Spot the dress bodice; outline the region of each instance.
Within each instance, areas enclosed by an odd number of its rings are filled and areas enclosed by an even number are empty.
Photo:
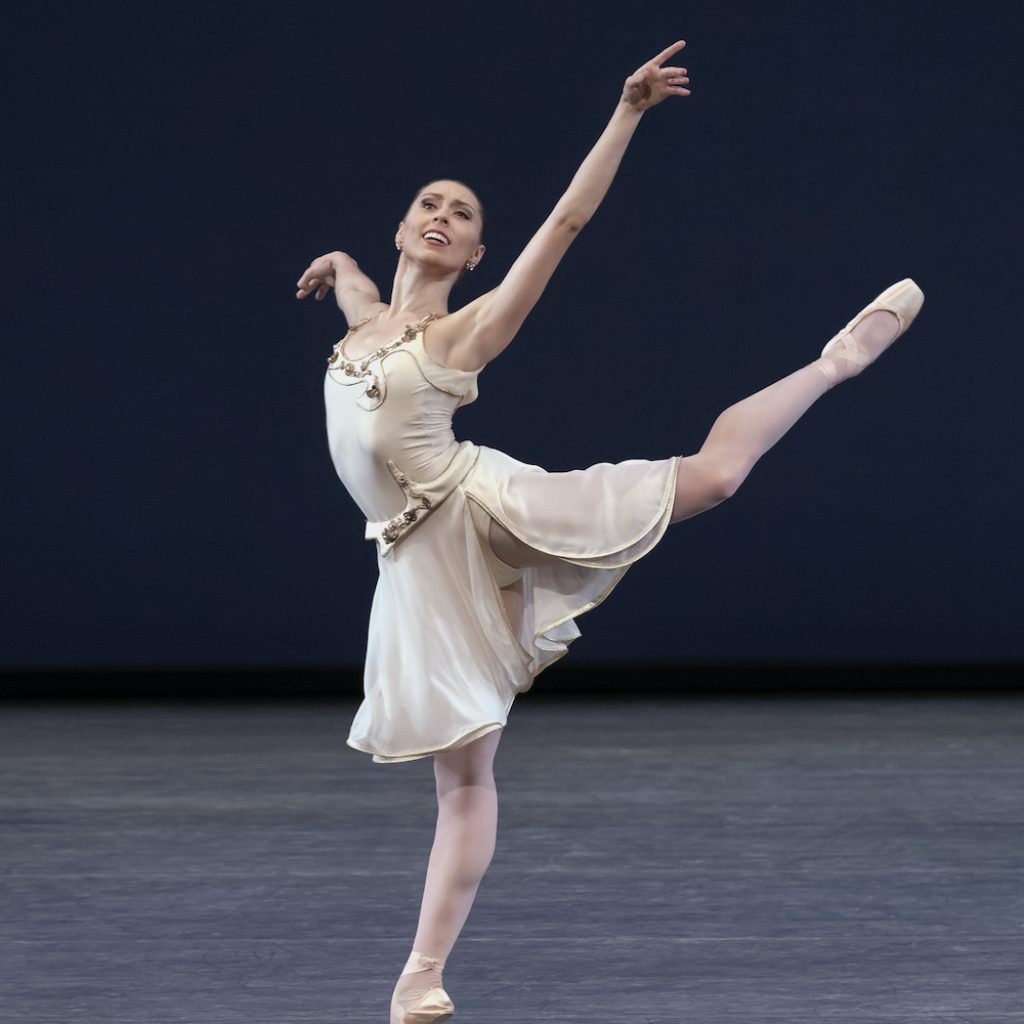
[[[426,317],[397,338],[356,359],[345,357],[344,343],[359,327],[352,328],[333,348],[324,382],[327,433],[330,452],[338,476],[367,520],[386,520],[401,511],[407,500],[388,462],[414,481],[434,480],[448,467],[460,446],[451,427],[455,409],[476,400],[478,371],[467,371],[442,366],[428,355],[422,343]]]

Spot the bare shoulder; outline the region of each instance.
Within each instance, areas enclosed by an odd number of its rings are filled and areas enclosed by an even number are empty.
[[[431,357],[440,364],[453,369],[471,371],[482,369],[488,361],[482,356],[481,347],[477,344],[481,312],[486,306],[491,293],[487,293],[430,325],[429,333],[424,333],[424,346]],[[425,341],[429,335],[430,342]]]
[[[388,304],[379,300],[360,302],[356,299],[351,306],[351,319],[346,314],[346,321],[349,331],[362,322],[376,317],[390,308]]]

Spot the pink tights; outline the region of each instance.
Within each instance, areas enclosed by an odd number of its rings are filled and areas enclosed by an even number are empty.
[[[418,926],[412,949],[444,962],[451,951],[467,919],[480,883],[491,861],[495,849],[497,822],[497,794],[493,771],[493,761],[502,733],[498,728],[461,748],[433,755],[438,811],[434,841],[428,863]],[[404,974],[396,984],[395,995],[405,1003],[414,1000],[420,991],[442,983],[439,969]]]

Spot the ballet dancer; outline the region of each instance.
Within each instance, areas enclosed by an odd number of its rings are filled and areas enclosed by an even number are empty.
[[[720,413],[698,452],[669,459],[605,464],[570,473],[549,473],[488,448],[455,440],[450,424],[455,408],[476,398],[476,377],[510,344],[572,242],[600,205],[644,113],[671,97],[690,96],[688,69],[666,63],[686,45],[680,39],[629,75],[607,126],[552,211],[495,289],[450,312],[451,286],[484,259],[484,210],[478,195],[460,180],[433,180],[418,191],[396,230],[397,266],[388,303],[350,255],[336,251],[315,259],[297,281],[297,299],[334,293],[350,329],[331,354],[324,385],[330,450],[339,476],[367,518],[367,538],[377,542],[380,576],[372,610],[364,675],[365,695],[348,742],[383,763],[432,756],[438,803],[436,825],[412,950],[391,995],[391,1024],[437,1024],[455,1011],[442,983],[442,969],[462,930],[495,847],[498,805],[492,764],[511,701],[579,635],[572,618],[604,600],[631,564],[654,548],[667,527],[712,508],[733,495],[759,459],[831,388],[860,373],[906,330],[922,306],[923,293],[909,277],[889,287],[825,344],[818,358]]]

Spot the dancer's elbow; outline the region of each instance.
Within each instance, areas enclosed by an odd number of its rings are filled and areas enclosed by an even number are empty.
[[[558,210],[554,219],[555,225],[558,229],[573,235],[577,234],[586,224],[590,218],[584,212],[577,210]]]

